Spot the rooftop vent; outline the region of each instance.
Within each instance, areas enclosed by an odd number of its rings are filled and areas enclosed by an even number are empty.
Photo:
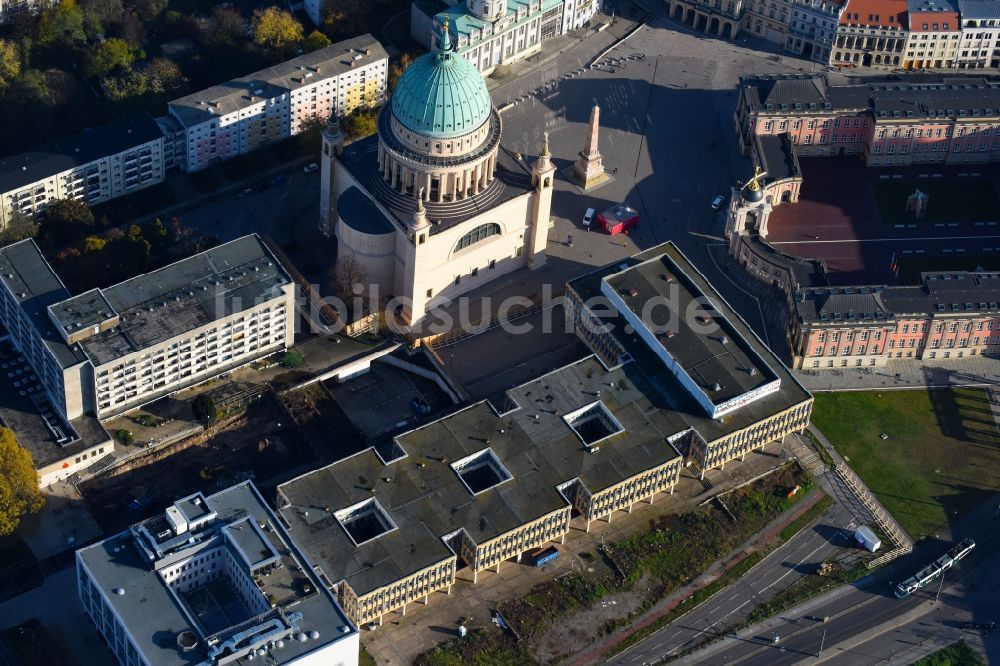
[[[450,465],[470,492],[475,495],[490,489],[514,478],[489,447],[479,452],[461,459]]]
[[[191,631],[183,631],[178,634],[176,639],[178,647],[184,652],[188,652],[196,647],[198,641],[196,635]]]

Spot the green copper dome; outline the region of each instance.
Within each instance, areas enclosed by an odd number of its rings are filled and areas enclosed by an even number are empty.
[[[392,96],[391,105],[392,113],[398,121],[411,130],[422,135],[441,138],[455,137],[473,131],[487,121],[491,113],[492,101],[483,77],[471,62],[451,51],[446,23],[437,49],[416,59],[402,75]]]

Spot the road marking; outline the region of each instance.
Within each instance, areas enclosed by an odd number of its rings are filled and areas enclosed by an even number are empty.
[[[878,242],[883,243],[890,242],[897,243],[901,242],[926,241],[979,240],[995,238],[1000,238],[1000,236],[995,236],[986,235],[982,236],[931,237],[910,237],[888,238],[852,239],[842,239],[820,240],[810,239],[798,241],[773,241],[769,243],[773,245],[814,244],[863,243],[869,243]]]

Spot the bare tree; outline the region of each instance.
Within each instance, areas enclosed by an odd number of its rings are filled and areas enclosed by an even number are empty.
[[[346,305],[352,321],[368,313],[367,292],[367,281],[364,267],[353,254],[346,254],[339,257],[336,264],[334,279],[336,294]]]

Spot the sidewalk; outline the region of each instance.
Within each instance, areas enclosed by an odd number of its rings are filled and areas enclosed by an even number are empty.
[[[635,633],[653,624],[670,613],[680,604],[694,594],[717,580],[728,570],[736,566],[748,556],[762,548],[792,522],[807,511],[823,497],[821,490],[815,489],[784,514],[776,519],[738,548],[730,559],[717,561],[691,583],[679,589],[624,630],[615,634],[572,659],[568,663],[581,666],[598,661],[604,654],[613,649]]]
[[[985,356],[977,356],[958,359],[927,359],[920,361],[901,359],[890,359],[884,368],[850,368],[827,370],[793,370],[796,377],[808,390],[816,392],[828,391],[905,389],[912,388],[936,388],[966,386],[988,386],[1000,384],[1000,358]]]

